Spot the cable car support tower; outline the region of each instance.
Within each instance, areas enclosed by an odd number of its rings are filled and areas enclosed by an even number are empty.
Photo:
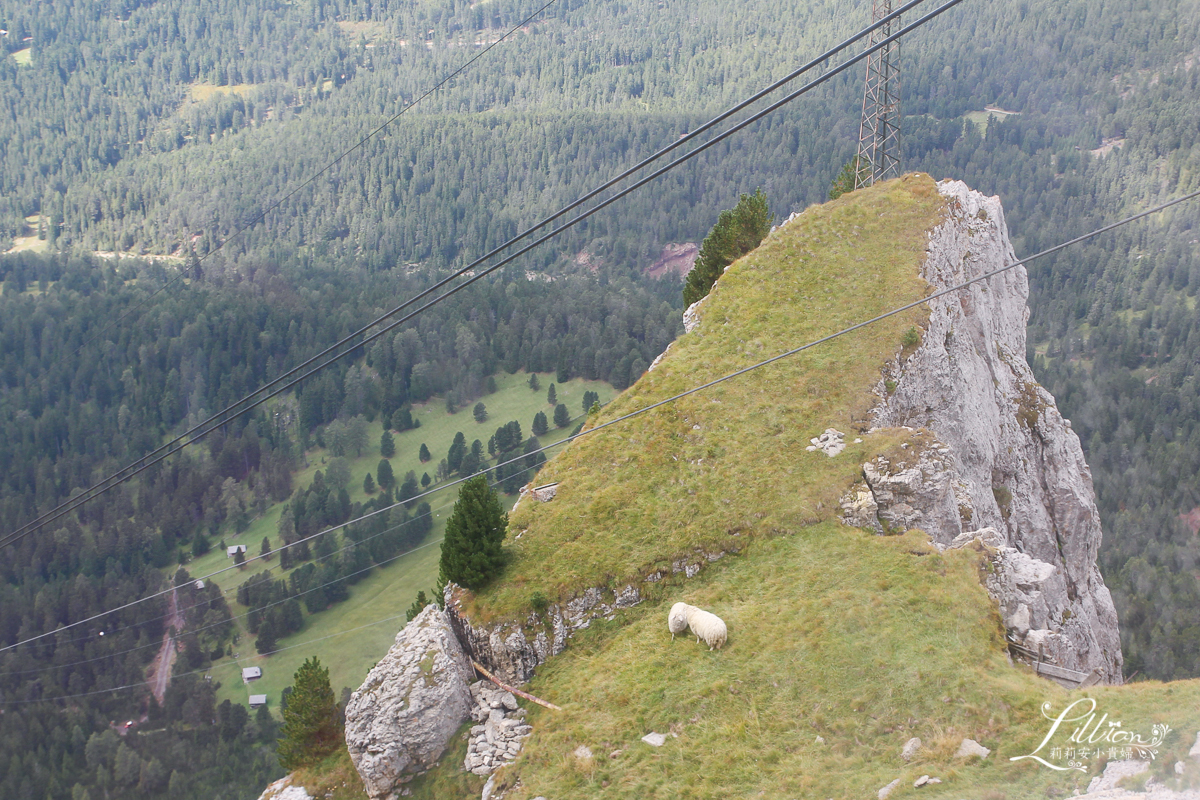
[[[868,56],[864,97],[856,165],[855,189],[871,185],[875,182],[898,177],[900,172],[900,43],[897,39]],[[897,17],[871,32],[868,47],[886,39],[901,29],[901,18]],[[893,12],[893,4],[902,0],[873,0],[872,22],[878,22]]]

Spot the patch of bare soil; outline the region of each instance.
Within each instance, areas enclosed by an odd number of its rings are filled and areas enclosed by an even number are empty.
[[[698,255],[699,247],[696,243],[686,242],[682,243],[672,243],[665,246],[660,254],[660,256],[644,273],[655,278],[660,278],[670,274],[682,276],[687,274],[692,268]]]

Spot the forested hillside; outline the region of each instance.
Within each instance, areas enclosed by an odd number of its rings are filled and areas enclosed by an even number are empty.
[[[599,4],[563,0],[215,254],[222,241],[538,6],[534,3],[183,0],[35,3],[0,0],[0,185],[0,253],[0,310],[0,520],[5,533],[273,377],[636,161],[865,24],[869,5],[771,0]],[[762,186],[778,218],[822,199],[857,141],[861,70],[855,69],[636,193],[307,384],[286,401],[212,434],[203,445],[20,543],[0,564],[0,647],[163,587],[177,561],[238,523],[230,508],[251,516],[309,486],[294,484],[295,471],[330,421],[387,419],[434,395],[460,408],[478,400],[499,371],[559,371],[627,387],[678,332],[680,286],[639,277],[668,242],[698,241],[739,194]],[[1019,256],[1197,187],[1200,173],[1200,7],[1184,1],[968,0],[904,44],[904,165],[1001,195]],[[1095,480],[1107,538],[1099,556],[1121,618],[1127,673],[1162,678],[1196,675],[1200,657],[1200,538],[1179,515],[1199,506],[1200,210],[1192,204],[1032,265],[1031,363],[1081,437]],[[140,682],[164,630],[165,602],[152,602],[121,614],[119,635],[100,640],[93,630],[0,655],[1,735],[10,758],[0,781],[5,798],[133,795],[156,796],[177,771],[172,797],[218,797],[218,786],[258,787],[273,768],[267,719],[240,726],[202,681],[175,681],[159,715],[174,737],[153,768],[151,745],[104,735],[110,722],[142,713],[144,690],[98,694],[51,705],[40,700]],[[94,250],[173,256],[155,263],[90,258]],[[137,305],[190,263],[193,277]],[[77,668],[60,666],[145,645],[144,650]],[[985,104],[1020,113],[988,119]]]
[[[513,273],[480,283],[367,349],[361,358],[331,367],[295,393],[212,433],[198,446],[13,546],[0,569],[0,640],[9,645],[162,589],[178,565],[201,556],[285,499],[291,526],[278,526],[285,544],[417,493],[400,474],[365,504],[351,502],[333,464],[360,444],[347,432],[373,423],[400,430],[412,425],[410,405],[437,396],[475,426],[468,409],[489,391],[493,374],[528,370],[608,380],[623,388],[664,348],[679,326],[679,284],[608,272],[543,283]],[[23,254],[9,257],[0,304],[0,459],[11,466],[0,485],[0,513],[6,533],[222,407],[380,313],[380,298],[411,296],[426,280],[393,271],[346,281],[323,269],[216,272],[160,295],[111,341],[92,341],[89,333],[142,297],[145,288],[166,278],[159,266]],[[180,603],[189,629],[172,683],[161,706],[146,694],[146,672],[171,617],[167,595],[0,657],[0,689],[7,704],[0,732],[13,759],[3,777],[4,796],[59,796],[58,784],[120,790],[124,796],[154,797],[171,782],[173,797],[220,797],[221,786],[243,787],[226,796],[244,796],[274,773],[270,715],[249,724],[217,701],[214,686],[195,675],[230,648],[232,588],[259,638],[259,652],[269,652],[260,623],[280,637],[299,628],[302,605],[311,614],[337,602],[373,563],[388,563],[431,528],[431,508],[424,502],[409,510],[400,507],[310,545],[304,542],[266,567],[298,567],[283,586],[236,574],[220,577],[221,591]],[[160,733],[140,746],[136,736],[92,747],[112,720],[139,719]],[[305,451],[321,445],[334,458],[311,484],[294,484],[293,475],[305,465]],[[75,710],[63,729],[42,716],[39,700],[67,696]],[[203,755],[160,754],[161,737]]]

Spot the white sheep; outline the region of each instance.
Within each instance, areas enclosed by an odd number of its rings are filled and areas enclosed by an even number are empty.
[[[710,650],[722,648],[727,639],[727,628],[725,622],[715,615],[711,613],[685,603],[679,602],[672,606],[668,616],[668,626],[673,638],[689,627],[697,637],[697,644],[703,639],[709,646]]]

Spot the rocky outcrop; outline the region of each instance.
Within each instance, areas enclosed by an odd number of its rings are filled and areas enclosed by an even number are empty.
[[[1090,473],[1076,435],[1058,411],[1053,397],[1037,384],[1025,360],[1028,286],[1025,271],[1021,266],[930,302],[930,316],[919,341],[886,367],[876,390],[880,400],[872,415],[875,427],[923,429],[933,434],[912,447],[912,456],[864,464],[864,482],[843,501],[843,517],[852,524],[882,528],[921,528],[944,548],[962,533],[992,527],[1002,539],[1002,567],[987,588],[999,602],[1011,634],[1028,647],[1031,634],[1064,667],[1085,672],[1097,671],[1105,682],[1120,683],[1122,663],[1116,613],[1095,561],[1102,536]],[[1015,261],[998,198],[988,198],[953,180],[938,185],[948,202],[947,219],[932,232],[922,274],[935,292]]]
[[[312,796],[308,793],[304,787],[291,785],[294,777],[290,774],[268,785],[258,800],[313,800]]]
[[[470,717],[479,724],[472,727],[469,734],[468,749],[464,762],[464,769],[477,775],[486,775],[514,760],[525,740],[532,733],[532,727],[525,722],[526,710],[519,708],[515,695],[484,681],[478,681],[470,687],[473,704]]]
[[[400,631],[392,648],[369,673],[365,682],[351,697],[346,712],[346,741],[350,755],[371,799],[389,796],[397,784],[437,763],[452,735],[466,718],[473,704],[469,684],[473,672],[452,630],[447,613],[432,603]]]
[[[916,431],[901,447],[902,456],[879,456],[863,465],[863,481],[841,501],[841,511],[844,521],[857,527],[870,527],[881,533],[919,528],[928,532],[944,532],[941,537],[934,533],[935,541],[961,528],[961,518],[970,511],[964,483],[956,477],[953,463],[949,458],[950,448],[937,440],[927,431]]]
[[[617,592],[598,588],[588,589],[567,603],[549,605],[542,616],[532,613],[523,625],[518,622],[503,622],[490,626],[473,624],[463,611],[464,590],[453,584],[447,584],[444,596],[447,616],[455,634],[469,655],[507,684],[520,684],[530,680],[536,667],[564,649],[568,639],[574,632],[588,627],[595,618],[613,619],[616,610],[636,605],[642,601],[641,593],[632,584]]]

